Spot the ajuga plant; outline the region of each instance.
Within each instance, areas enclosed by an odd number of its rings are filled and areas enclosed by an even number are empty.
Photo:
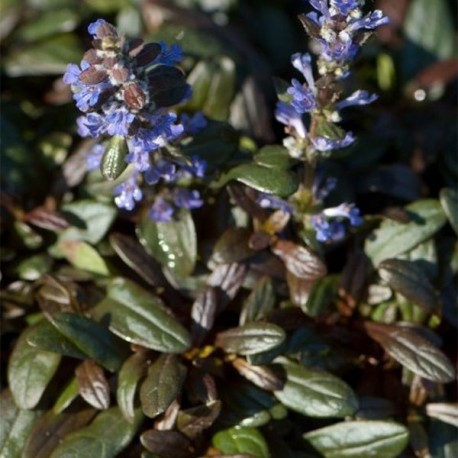
[[[394,127],[389,121],[392,100],[377,99],[388,80],[374,76],[390,57],[371,34],[388,20],[384,13],[359,0],[306,0],[296,23],[302,39],[287,52],[289,81],[268,75],[263,48],[271,51],[279,63],[278,50],[294,31],[282,2],[212,2],[141,2],[141,14],[131,4],[118,12],[118,28],[103,18],[87,25],[88,11],[74,27],[92,46],[86,53],[72,47],[71,23],[76,19],[65,11],[50,11],[49,33],[59,34],[52,42],[38,20],[21,26],[12,40],[26,43],[34,33],[40,38],[14,61],[15,44],[8,44],[6,100],[20,89],[19,113],[7,105],[7,164],[18,153],[21,167],[6,175],[1,229],[6,238],[2,271],[2,341],[8,361],[1,392],[0,455],[7,457],[135,457],[182,458],[211,457],[306,458],[456,456],[456,407],[450,383],[455,379],[453,344],[456,336],[456,190],[451,188],[450,157],[431,173],[442,177],[440,187],[425,172],[420,178],[392,157],[405,157],[405,129],[418,110],[405,103],[395,116],[408,115]],[[52,58],[41,72],[43,82],[57,67],[60,77],[39,101],[33,96],[42,79],[16,84],[15,75],[25,76],[48,52]],[[119,2],[83,2],[92,13],[113,12]],[[275,86],[277,97],[269,106],[274,129],[268,125],[269,94]],[[21,139],[14,128],[20,118],[28,120]],[[141,40],[132,36],[144,19],[146,32]],[[443,1],[411,0],[433,9]],[[251,20],[243,35],[238,28],[248,16]],[[17,12],[6,21],[28,20]],[[372,188],[388,189],[383,199]],[[56,65],[59,55],[65,55],[65,65]]]

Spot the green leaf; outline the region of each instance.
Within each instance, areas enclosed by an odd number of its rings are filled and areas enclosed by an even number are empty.
[[[238,181],[261,192],[277,195],[280,197],[286,197],[293,193],[297,189],[299,182],[295,173],[284,170],[279,170],[252,163],[248,163],[237,166],[221,177],[213,186],[219,188],[234,180]]]
[[[278,169],[285,170],[290,169],[294,165],[296,161],[290,157],[288,151],[285,147],[278,145],[267,145],[260,149],[260,150],[254,157],[255,162],[260,165],[278,170]]]
[[[44,415],[35,423],[31,432],[27,439],[21,458],[46,458],[50,456],[52,452],[59,444],[67,434],[79,429],[87,424],[95,416],[96,412],[94,409],[89,408],[78,411],[59,414],[49,411]]]
[[[104,259],[99,254],[95,248],[85,242],[76,240],[63,240],[58,243],[59,249],[73,266],[79,269],[99,275],[106,276],[110,275],[110,270]]]
[[[107,297],[94,308],[94,315],[101,318],[106,316],[110,329],[125,340],[160,352],[175,353],[180,353],[189,349],[191,345],[191,338],[188,332],[168,311],[159,299],[154,295],[147,292],[131,281],[121,278],[116,278],[109,283],[107,291]]]
[[[255,253],[256,252],[249,247],[249,240],[253,231],[246,228],[238,227],[231,227],[222,234],[215,244],[213,250],[212,260],[217,263],[222,264],[242,261]]]
[[[178,219],[168,222],[156,222],[152,220],[148,214],[144,215],[137,229],[137,235],[140,241],[149,253],[163,265],[179,276],[184,277],[188,276],[193,272],[197,256],[197,238],[193,219],[189,211],[181,210],[178,215]]]
[[[34,281],[40,278],[51,269],[52,264],[52,260],[45,252],[40,254],[34,255],[27,258],[20,262],[15,268],[15,270],[19,278],[30,281]]]
[[[67,384],[59,395],[53,407],[52,411],[56,414],[62,413],[79,395],[79,389],[76,377],[73,377]]]
[[[89,457],[106,458],[114,458],[128,445],[133,438],[139,426],[142,419],[141,415],[138,411],[135,420],[132,424],[126,421],[118,408],[112,408],[100,413],[90,425],[66,436],[49,458],[85,458]]]
[[[139,382],[146,373],[148,359],[150,356],[148,352],[142,352],[142,351],[133,354],[125,361],[120,370],[118,376],[118,384],[116,394],[117,403],[122,413],[128,422],[133,423],[135,416],[134,403],[136,390]]]
[[[123,136],[114,136],[109,140],[101,162],[101,172],[105,179],[112,181],[119,177],[126,168],[127,166],[125,159],[127,152],[127,143]]]
[[[119,345],[115,336],[109,332],[107,328],[87,317],[65,312],[58,312],[52,318],[52,324],[80,350],[92,359],[100,364],[112,372],[118,370],[124,359],[124,352]]]
[[[457,234],[458,234],[458,193],[456,189],[448,188],[443,188],[440,193],[440,202],[445,213],[450,223]]]
[[[25,442],[36,420],[42,413],[37,410],[22,410],[18,408],[9,390],[3,390],[0,395],[0,410],[2,417],[0,424],[0,456],[7,458],[20,457]]]
[[[350,458],[371,457],[397,458],[408,444],[409,436],[408,429],[404,426],[393,422],[383,421],[349,421],[347,422],[339,423],[307,433],[303,436],[320,454],[326,458]]]
[[[153,418],[164,412],[181,392],[182,386],[186,376],[186,369],[178,360],[174,355],[161,355],[149,368],[147,377],[142,384],[140,390],[140,400],[144,414],[151,418]]]
[[[393,221],[388,219],[382,222],[381,226],[370,234],[365,245],[365,251],[368,256],[376,266],[385,259],[394,258],[403,253],[408,251],[437,232],[446,223],[446,217],[438,201],[433,199],[428,199],[415,202],[407,206],[406,210],[411,218],[411,221],[405,224]]]
[[[456,52],[456,42],[453,19],[453,15],[446,0],[439,0],[432,2],[428,0],[414,0],[409,3],[403,25],[404,33],[406,38],[401,61],[405,76],[408,79],[412,78],[418,71],[436,61],[454,57]]]
[[[91,244],[96,244],[102,240],[113,222],[116,215],[116,210],[113,206],[88,199],[70,202],[63,206],[62,209],[67,219],[73,226],[63,232],[60,236],[59,240],[78,240],[85,241]]]
[[[31,347],[35,347],[41,350],[81,359],[85,359],[86,355],[78,349],[79,348],[63,335],[47,320],[40,320],[28,333],[27,338],[27,342]]]
[[[284,330],[280,327],[274,324],[258,322],[250,322],[250,323],[218,333],[216,338],[215,345],[221,347],[227,352],[237,353],[243,355],[249,355],[258,353],[269,350],[278,346],[284,341],[286,336]]]
[[[12,50],[8,56],[4,60],[4,64],[7,74],[13,77],[29,75],[33,76],[53,74],[60,75],[64,73],[69,62],[76,62],[80,60],[82,54],[77,37],[74,35],[66,33],[66,34],[54,36],[48,39],[37,42],[25,47]]]
[[[272,279],[268,277],[262,277],[256,284],[252,291],[244,303],[240,315],[240,325],[253,321],[256,321],[263,318],[267,313],[274,309],[275,301],[275,294]]]
[[[426,379],[440,383],[445,383],[453,381],[455,377],[455,371],[453,366],[445,355],[434,345],[430,341],[416,333],[414,330],[404,327],[379,323],[366,322],[365,326],[370,336],[379,343],[390,356],[408,369]]]
[[[355,395],[349,386],[343,381],[331,374],[323,371],[308,369],[298,364],[281,359],[279,361],[286,372],[286,382],[283,389],[275,392],[275,396],[287,407],[306,416],[315,417],[344,417],[352,414],[357,410],[358,404]]]
[[[266,441],[260,432],[256,428],[234,427],[217,433],[213,436],[212,441],[213,445],[225,454],[231,455],[236,454],[247,454],[259,458],[269,458],[270,456],[269,450]]]
[[[8,378],[9,386],[16,404],[22,409],[32,409],[38,404],[45,390],[55,373],[61,360],[61,356],[57,354],[40,350],[29,345],[27,341],[30,333],[33,332],[34,327],[29,327],[22,333],[17,342],[10,357],[7,374]]]
[[[429,313],[433,313],[437,311],[438,305],[438,298],[433,287],[425,273],[415,264],[409,261],[398,259],[387,259],[379,264],[378,269],[380,277],[392,288],[403,295],[408,300],[420,306]]]

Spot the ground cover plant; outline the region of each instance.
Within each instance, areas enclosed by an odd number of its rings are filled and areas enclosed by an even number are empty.
[[[458,205],[456,3],[449,1],[267,0],[115,0],[9,0],[0,7],[0,34],[2,38],[1,167],[1,270],[2,338],[0,450],[1,457],[147,457],[172,458],[215,457],[394,457],[444,458],[458,456],[456,380],[457,340]]]

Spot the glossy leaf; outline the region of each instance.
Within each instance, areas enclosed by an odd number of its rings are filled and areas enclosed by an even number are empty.
[[[297,277],[303,280],[316,280],[326,275],[326,267],[319,257],[308,248],[286,240],[280,240],[273,246],[272,251],[283,260],[288,271]]]
[[[125,361],[120,370],[118,376],[118,384],[116,394],[117,403],[122,413],[128,422],[134,422],[135,414],[134,405],[136,390],[141,379],[147,372],[147,365],[149,356],[150,356],[148,352],[136,352]]]
[[[259,458],[269,458],[270,455],[266,441],[260,432],[254,428],[236,427],[225,430],[219,432],[214,435],[212,441],[214,446],[220,450],[225,454],[245,454],[252,455]]]
[[[41,320],[28,332],[27,339],[27,343],[32,347],[66,356],[69,356],[74,358],[85,359],[86,355],[78,349],[78,347],[62,334],[47,320]]]
[[[213,185],[216,187],[222,187],[232,180],[238,181],[258,191],[283,197],[288,196],[297,190],[298,182],[298,178],[294,173],[284,170],[279,170],[252,163],[248,163],[237,166],[221,177],[218,182]]]
[[[255,322],[251,322],[236,328],[232,328],[217,334],[215,345],[222,347],[227,352],[231,352],[246,355],[254,354],[269,350],[278,346],[284,341],[286,336],[284,330],[280,327],[269,323]]]
[[[455,427],[458,428],[458,403],[428,403],[426,406],[426,413],[429,417],[438,419]]]
[[[176,357],[172,355],[161,355],[149,368],[147,377],[142,384],[140,390],[140,399],[143,411],[148,417],[153,418],[166,410],[176,397],[180,394],[182,385],[186,375],[186,369],[183,365],[179,363]]]
[[[256,321],[263,318],[269,312],[274,308],[275,302],[275,297],[273,283],[269,277],[262,277],[256,284],[252,291],[246,300],[240,314],[240,326],[251,321]]]
[[[64,438],[68,434],[83,427],[93,419],[97,412],[93,409],[89,409],[81,410],[76,412],[56,414],[51,411],[48,412],[35,423],[31,432],[27,439],[22,456],[24,458],[46,458],[50,456],[52,452]]]
[[[411,329],[394,325],[388,325],[377,323],[366,322],[365,326],[370,336],[379,343],[390,356],[408,369],[424,378],[435,382],[444,383],[454,380],[455,376],[455,371],[451,363],[442,351],[425,338],[421,336]]]
[[[136,432],[142,419],[141,414],[137,413],[135,421],[132,424],[126,421],[118,408],[114,407],[100,413],[90,425],[67,435],[51,455],[50,458],[85,458],[89,457],[108,458],[114,458],[130,443]]]
[[[407,206],[406,209],[412,221],[405,224],[396,222],[391,220],[386,220],[366,239],[365,251],[368,256],[376,266],[385,259],[394,258],[403,253],[408,251],[437,232],[446,223],[446,217],[438,201],[433,199],[421,200]]]
[[[414,303],[419,305],[425,310],[431,313],[437,311],[438,299],[436,293],[428,278],[420,268],[412,262],[398,259],[388,259],[379,264],[378,270],[381,278],[392,288],[402,294],[405,298]]]
[[[78,240],[85,241],[93,245],[98,243],[106,234],[114,220],[116,211],[114,206],[88,199],[68,203],[62,207],[63,212],[69,222],[73,225],[64,231],[60,236],[60,240]]]
[[[397,423],[385,421],[349,421],[347,422],[339,423],[307,433],[303,436],[320,454],[326,458],[347,458],[372,457],[397,458],[408,444],[409,436],[408,430],[404,426]]]
[[[97,305],[94,314],[101,319],[105,316],[108,321],[110,329],[114,333],[120,336],[126,341],[138,344],[151,349],[163,352],[180,353],[187,350],[191,344],[191,339],[188,332],[165,308],[160,299],[144,290],[131,281],[121,278],[116,278],[109,283],[107,290],[107,297]]]
[[[121,365],[124,358],[124,353],[120,347],[114,335],[110,333],[108,329],[87,317],[70,313],[60,312],[53,316],[52,324],[79,349],[88,356],[112,372],[116,371]]]
[[[344,417],[352,414],[357,410],[358,404],[355,395],[349,386],[340,379],[329,373],[323,371],[308,369],[298,364],[280,359],[281,364],[286,372],[286,382],[282,390],[275,391],[275,396],[287,407],[306,416],[315,417]]]
[[[450,188],[446,188],[441,190],[440,195],[440,201],[443,209],[450,223],[457,234],[458,234],[458,193],[456,189]]]
[[[193,219],[189,211],[179,211],[178,219],[168,222],[154,222],[147,213],[142,219],[137,229],[137,235],[140,241],[149,253],[165,267],[169,269],[179,276],[185,277],[191,274],[194,269],[197,255],[197,244],[196,233]]]
[[[277,170],[280,169],[288,169],[292,167],[295,163],[294,159],[291,158],[286,148],[282,146],[276,145],[267,145],[260,149],[258,153],[254,157],[255,162],[263,166],[272,168]]]
[[[0,410],[2,417],[0,424],[0,456],[7,458],[25,456],[21,454],[26,440],[29,435],[34,423],[42,413],[40,410],[23,410],[18,407],[10,391],[5,389],[0,393]]]
[[[33,327],[30,327],[22,333],[14,348],[9,360],[7,376],[9,384],[15,403],[22,409],[32,409],[38,404],[45,390],[55,373],[61,360],[61,356],[57,354],[40,350],[29,345],[27,341],[29,333],[33,331]]]
[[[86,360],[77,367],[75,371],[76,379],[77,380],[80,394],[84,400],[97,409],[102,410],[108,409],[110,402],[110,388],[102,368],[93,361],[89,360]]]
[[[267,391],[272,391],[281,390],[284,384],[282,377],[272,367],[259,365],[252,365],[242,358],[237,358],[232,361],[233,367],[245,378],[250,381],[255,385]]]
[[[247,228],[233,227],[226,230],[217,241],[213,249],[213,254],[212,259],[217,263],[229,263],[241,261],[253,255],[254,251],[249,246],[249,239],[251,235],[251,231]]]
[[[98,275],[107,276],[110,274],[110,270],[104,259],[99,254],[95,248],[85,242],[76,240],[61,240],[58,245],[59,249],[71,264],[75,267]]]

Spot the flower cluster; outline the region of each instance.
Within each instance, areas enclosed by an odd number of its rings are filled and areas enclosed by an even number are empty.
[[[88,155],[88,166],[90,170],[100,166],[105,177],[112,180],[118,178],[130,163],[130,170],[124,182],[114,188],[116,205],[123,209],[132,210],[137,202],[143,198],[143,193],[139,185],[141,180],[151,185],[159,182],[174,183],[174,188],[156,197],[150,213],[153,218],[159,221],[170,221],[176,208],[195,208],[203,204],[198,191],[178,188],[177,184],[184,178],[202,177],[205,171],[205,163],[197,158],[188,159],[169,152],[169,145],[185,135],[194,133],[205,125],[206,121],[200,114],[190,117],[184,116],[181,120],[168,108],[187,99],[190,95],[190,89],[181,70],[175,66],[182,58],[181,48],[177,45],[167,46],[163,43],[145,43],[139,39],[126,40],[114,27],[102,18],[87,27],[93,38],[93,48],[85,53],[80,65],[70,64],[63,78],[64,82],[71,85],[74,101],[84,115],[78,118],[78,132],[81,136],[95,138],[99,141]]]
[[[319,43],[320,51],[317,63],[319,79],[315,80],[311,54],[293,54],[291,61],[294,68],[299,71],[304,79],[303,83],[294,77],[289,87],[281,94],[275,110],[276,119],[286,126],[285,130],[288,135],[283,142],[290,155],[305,162],[308,176],[313,176],[317,160],[328,157],[334,150],[347,147],[356,140],[352,132],[346,132],[335,123],[340,121],[340,111],[346,107],[368,105],[377,99],[376,95],[363,90],[358,90],[346,97],[341,97],[340,81],[348,76],[350,65],[361,46],[372,30],[388,21],[381,11],[377,10],[363,16],[361,9],[361,0],[307,0],[316,11],[299,16],[308,34]],[[352,204],[344,203],[336,207],[325,209],[304,219],[315,229],[317,240],[323,242],[338,241],[344,238],[347,226],[346,221],[352,226],[360,225],[362,221],[358,209]],[[298,201],[297,210],[303,209],[302,195],[310,203],[312,209],[316,209],[316,203],[323,205],[323,200],[328,191],[316,189],[312,179],[308,181],[289,200],[294,203]],[[287,202],[277,201],[261,196],[259,203],[263,206],[288,211]]]

